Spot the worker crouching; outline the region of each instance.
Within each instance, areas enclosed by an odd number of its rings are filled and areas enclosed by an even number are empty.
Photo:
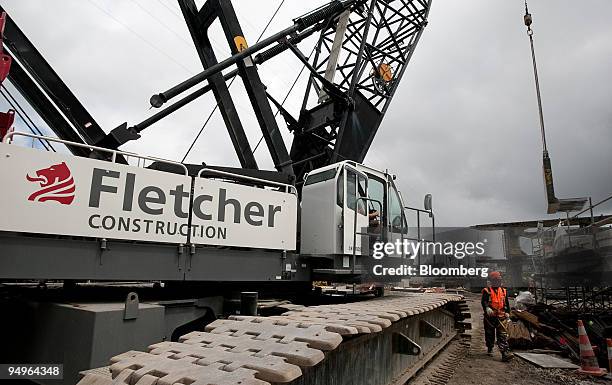
[[[487,287],[482,290],[482,297],[481,301],[484,312],[484,319],[485,341],[487,348],[487,354],[492,355],[494,343],[497,342],[497,345],[502,355],[502,361],[507,362],[513,357],[509,352],[507,325],[509,318],[510,308],[506,288],[502,287],[502,278],[500,272],[494,271],[489,274],[490,287]]]

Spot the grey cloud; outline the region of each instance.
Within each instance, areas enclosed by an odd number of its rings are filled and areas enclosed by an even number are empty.
[[[472,0],[460,1],[434,0],[428,25],[366,160],[370,165],[395,172],[406,202],[420,207],[424,193],[434,193],[438,224],[455,226],[546,217],[541,169],[541,148],[529,45],[522,20],[523,2]],[[181,81],[201,68],[195,52],[189,45],[188,32],[178,16],[177,4],[169,0],[147,1],[75,0],[50,3],[42,0],[4,0],[7,9],[103,127],[108,130],[125,121],[135,123],[149,115],[148,102],[150,95]],[[558,196],[592,196],[596,201],[612,193],[612,114],[611,110],[612,26],[609,22],[612,4],[604,0],[591,0],[585,2],[530,0],[530,9],[534,16],[535,42],[539,65],[548,138]],[[147,130],[140,141],[129,144],[125,149],[179,160],[215,104],[211,94]],[[224,126],[217,112],[188,160],[216,164],[238,165]],[[282,98],[302,66],[289,54],[260,66],[261,75],[273,94]],[[234,1],[248,41],[254,42],[278,1]],[[287,0],[267,33],[286,27],[292,19],[324,2]],[[252,147],[261,135],[239,80],[232,88]],[[172,61],[104,13],[102,8],[174,59]],[[272,167],[265,145],[256,152],[261,167]],[[295,92],[286,106],[297,115],[301,92]],[[182,38],[170,32],[134,3],[140,3]],[[279,118],[279,125],[288,144],[291,139]],[[217,42],[224,41],[218,30],[213,36]],[[303,50],[308,53],[313,42],[306,42]],[[305,80],[303,76],[296,89],[303,89]],[[612,203],[603,208],[603,212],[612,212]]]

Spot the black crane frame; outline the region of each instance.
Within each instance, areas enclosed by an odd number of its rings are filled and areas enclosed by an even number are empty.
[[[388,1],[370,0],[352,9],[345,26],[341,25],[342,14],[336,19],[335,23],[321,33],[311,65],[316,72],[311,74],[303,99],[302,108],[298,124],[291,127],[295,136],[291,151],[291,155],[298,178],[313,169],[346,159],[362,163],[399,83],[427,21],[431,1],[415,0]],[[342,99],[331,94],[320,96],[325,87],[320,80],[329,69],[329,61],[336,62],[333,78],[327,78],[345,95]],[[337,33],[345,33],[339,52],[334,52],[334,42]],[[319,104],[309,109],[308,101],[317,100]],[[386,68],[391,72],[381,73],[381,68]]]
[[[258,166],[227,85],[229,79],[239,75],[243,82],[275,167],[287,180],[299,186],[305,175],[314,169],[343,160],[363,161],[373,140],[427,22],[432,0],[336,0],[294,20],[294,25],[268,37],[250,47],[237,45],[236,38],[244,36],[234,9],[230,0],[209,0],[198,10],[193,0],[177,0],[204,68],[203,72],[162,93],[153,96],[150,101],[157,107],[198,83],[206,81],[206,85],[136,125],[130,127],[125,123],[105,134],[34,47],[16,27],[7,26],[7,36],[13,52],[34,52],[30,58],[22,54],[10,78],[60,138],[116,149],[127,141],[139,138],[141,131],[209,91],[213,92],[242,168],[256,174]],[[310,74],[298,117],[294,117],[268,92],[258,73],[257,66],[286,51],[291,51],[304,63]],[[218,19],[233,54],[230,58],[217,62],[208,34],[211,24]],[[271,107],[270,102],[279,110],[293,136],[290,152],[286,147]],[[298,49],[298,44],[315,33],[320,34],[312,57],[308,58]],[[41,85],[54,100],[33,94],[39,89],[31,84],[32,80]],[[21,69],[26,69],[30,75],[17,78]],[[26,48],[17,50],[15,41]],[[229,72],[221,73],[232,66],[236,68]],[[93,156],[76,151],[80,156]]]
[[[202,81],[209,81],[209,89],[237,74],[242,78],[271,156],[278,171],[295,177],[298,186],[307,172],[341,160],[363,161],[427,22],[431,1],[419,0],[337,0],[293,21],[295,25],[273,35],[245,51],[237,46],[235,38],[244,36],[230,0],[208,0],[198,12],[192,0],[178,0],[201,57],[201,52],[213,52],[209,39],[195,36],[193,31],[205,36],[213,20],[218,19],[234,56],[219,63],[215,60],[203,60],[205,71],[164,92],[154,95],[151,99],[152,106],[157,107]],[[293,52],[310,72],[298,119],[294,117],[266,90],[255,68],[270,58],[288,50]],[[227,125],[233,144],[243,167],[251,168],[242,161],[245,155],[251,156],[250,147],[240,127]],[[288,154],[270,106],[270,100],[279,110],[294,138]],[[315,32],[320,32],[313,58],[307,58],[296,45]],[[215,96],[220,105],[232,105],[230,93],[216,91]],[[221,71],[235,65],[237,69],[222,76]],[[243,139],[236,142],[236,131]],[[205,93],[197,91],[192,95]]]

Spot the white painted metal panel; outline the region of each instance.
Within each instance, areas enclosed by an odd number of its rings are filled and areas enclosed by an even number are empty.
[[[196,178],[194,190],[192,225],[193,229],[191,242],[199,244],[237,246],[289,250],[296,250],[297,216],[297,195],[269,189],[258,188],[212,179]]]
[[[289,250],[295,250],[297,227],[297,195],[289,193],[203,178],[196,178],[194,196],[190,194],[192,181],[191,177],[98,160],[90,159],[0,143],[0,175],[4,194],[0,199],[0,231],[21,232],[174,243],[186,243]],[[191,223],[189,223],[190,202],[193,207]]]
[[[171,174],[114,163],[0,143],[0,171],[4,194],[0,201],[0,230],[7,231],[53,234],[150,241],[185,243],[188,229],[186,219],[175,216],[175,208],[187,213],[189,209],[189,199],[182,198],[182,202],[176,203],[171,191],[180,189],[187,194],[190,190],[190,177]]]
[[[342,232],[342,208],[337,202],[337,179],[341,176],[335,176],[330,179],[314,183],[304,185],[302,189],[301,216],[301,225],[300,252],[303,254],[326,255],[341,254]],[[321,171],[316,170],[311,173],[312,176]],[[336,173],[335,168],[332,172]]]

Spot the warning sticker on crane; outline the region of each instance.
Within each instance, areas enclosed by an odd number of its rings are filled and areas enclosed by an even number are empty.
[[[196,178],[137,167],[0,143],[0,167],[4,188],[11,191],[0,202],[0,231],[7,231],[174,243],[189,243],[291,250],[295,250],[297,223],[297,198],[294,194],[204,178]],[[193,196],[190,192],[193,182],[195,187]]]
[[[248,48],[248,46],[246,40],[243,36],[242,36],[239,35],[234,37],[234,41],[238,52],[242,52],[244,50]]]

